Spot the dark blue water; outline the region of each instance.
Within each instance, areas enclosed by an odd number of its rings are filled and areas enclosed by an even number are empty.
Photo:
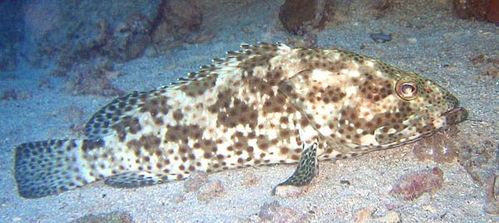
[[[23,40],[24,36],[24,32],[23,11],[22,9],[23,5],[23,1],[8,0],[0,1],[0,69],[0,73],[3,71],[9,71],[14,70],[17,66],[17,59],[19,48],[20,48],[19,43]]]

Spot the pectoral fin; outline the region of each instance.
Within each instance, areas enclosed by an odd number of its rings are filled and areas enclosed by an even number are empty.
[[[304,149],[301,156],[299,164],[297,168],[293,174],[285,181],[277,185],[274,189],[272,193],[275,194],[276,187],[285,186],[304,186],[309,184],[312,180],[318,173],[317,146],[318,148],[317,142],[306,148],[304,144]]]

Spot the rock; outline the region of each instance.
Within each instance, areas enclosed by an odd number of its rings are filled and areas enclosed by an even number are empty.
[[[184,191],[187,192],[193,192],[197,191],[204,185],[208,182],[208,174],[205,172],[195,171],[197,172],[194,172],[185,180],[184,185]]]
[[[456,160],[459,150],[459,145],[455,138],[458,136],[459,130],[457,126],[452,126],[448,129],[437,131],[434,135],[423,139],[413,144],[413,152],[418,159],[422,161],[425,160],[432,160],[438,163],[450,163]]]
[[[178,194],[174,194],[170,197],[172,197],[172,201],[176,203],[177,204],[184,202],[186,199],[185,195],[181,193],[176,193]]]
[[[307,33],[306,33],[302,36],[293,36],[288,38],[287,43],[292,46],[296,47],[307,48],[313,48],[317,47],[317,36],[315,33],[311,32]]]
[[[392,40],[392,38],[391,34],[386,34],[381,32],[379,33],[371,33],[369,34],[370,38],[374,40],[376,42],[380,43],[384,43]]]
[[[161,48],[168,47],[175,44],[174,41],[185,41],[192,33],[200,30],[203,20],[203,13],[194,0],[163,0],[158,8],[158,15],[153,24],[152,37],[152,41]]]
[[[460,128],[453,126],[448,129],[437,132],[432,136],[421,140],[413,144],[413,152],[418,159],[423,160],[431,160],[440,163],[448,163],[457,160],[462,167],[464,168],[474,181],[480,185],[485,185],[490,175],[496,171],[499,160],[499,146],[495,141],[494,134],[482,130],[488,128],[482,126],[476,130],[474,127],[466,127]],[[489,64],[490,57],[479,55],[470,60],[474,65],[479,67],[485,64]]]
[[[310,186],[302,186],[284,185],[279,185],[281,186],[276,186],[272,192],[273,195],[284,198],[293,197],[297,197],[307,192],[309,187]]]
[[[353,222],[358,223],[394,223],[401,222],[400,214],[399,213],[394,211],[390,211],[386,214],[383,216],[379,217],[375,217],[373,216],[376,211],[376,208],[372,207],[367,207],[369,208],[364,208],[360,210],[356,213],[355,221]]]
[[[115,28],[105,45],[101,48],[104,54],[110,56],[110,58],[119,60],[120,61],[127,61],[141,56],[147,46],[151,42],[149,34],[151,28],[151,24],[149,20],[144,16],[140,14],[135,14],[130,17],[124,22],[119,23]]]
[[[23,7],[24,1],[0,1],[0,13],[1,17],[0,28],[0,74],[1,72],[0,78],[5,75],[3,72],[14,71],[18,66],[18,57],[21,53],[20,52],[23,47],[22,43],[23,39],[24,31],[23,29],[24,15]]]
[[[12,46],[8,46],[4,48],[3,48],[0,43],[0,72],[3,72],[12,71],[16,69],[18,64],[16,52],[18,52]]]
[[[264,203],[260,209],[258,216],[262,222],[305,222],[310,221],[308,214],[302,214],[291,208],[281,206],[278,201],[275,201],[271,203]]]
[[[401,222],[401,220],[400,213],[393,211],[389,211],[385,216],[374,219],[376,221],[374,222],[391,223],[396,223]]]
[[[496,25],[499,24],[499,1],[495,0],[491,0],[489,6],[487,14],[487,17],[488,21],[495,23]]]
[[[494,176],[491,176],[487,183],[486,188],[486,199],[484,207],[484,209],[487,213],[497,215],[499,214],[499,177],[496,175],[492,175]]]
[[[372,214],[376,211],[376,208],[372,207],[367,207],[369,208],[364,208],[360,210],[356,213],[355,221],[353,222],[358,223],[363,223],[367,221],[367,220],[372,218]]]
[[[54,111],[54,115],[58,115],[63,117],[62,118],[65,122],[70,124],[72,126],[72,130],[83,130],[83,123],[85,123],[85,117],[86,119],[85,113],[83,109],[77,106],[73,105],[69,105],[62,108],[55,112]]]
[[[12,89],[7,89],[9,90],[4,90],[1,92],[0,93],[0,101],[21,100],[23,100],[28,99],[32,97],[31,93],[29,91]]]
[[[242,184],[247,187],[249,187],[257,185],[259,181],[259,178],[253,174],[248,174],[245,178],[244,176],[243,182]]]
[[[73,221],[70,222],[73,223],[134,223],[133,219],[129,213],[125,212],[116,211],[114,212],[98,214],[92,214],[86,215]]]
[[[119,89],[112,84],[110,81],[120,75],[120,73],[113,70],[112,66],[105,62],[94,65],[90,64],[84,64],[78,65],[74,73],[69,74],[69,80],[66,84],[66,90],[75,95],[91,95],[110,96],[114,96],[121,95],[125,93],[123,90]]]
[[[84,63],[99,57],[104,57],[121,61],[126,61],[142,55],[144,49],[150,42],[150,35],[152,22],[157,16],[157,8],[162,0],[138,1],[122,1],[118,0],[100,1],[96,0],[78,1],[53,0],[47,2],[29,1],[24,4],[25,20],[25,38],[29,45],[36,46],[24,54],[34,57],[29,59],[34,65],[46,63],[50,63],[55,60],[58,64],[57,73],[63,75],[72,71],[72,65]]]
[[[429,193],[433,194],[437,191],[442,188],[443,184],[443,171],[437,167],[436,167],[429,171],[421,171],[408,174],[402,177],[398,183],[392,187],[390,193],[396,197],[400,197],[405,200],[411,201],[419,197],[425,193]]]
[[[495,23],[499,23],[499,1],[495,0],[453,0],[453,7],[454,11],[459,18],[465,19],[469,19],[473,18],[482,21],[487,21]]]
[[[491,174],[496,172],[499,161],[499,145],[494,142],[493,136],[489,136],[485,134],[475,133],[467,133],[465,138],[460,140],[459,161],[460,165],[464,167],[464,168],[475,182],[481,185],[485,185]]]
[[[216,197],[221,197],[224,192],[224,188],[220,180],[216,180],[214,181],[209,183],[202,186],[199,191],[197,197],[197,199],[200,201],[207,201],[211,200]]]
[[[499,78],[499,57],[495,55],[490,56],[488,55],[480,54],[470,59],[470,60],[474,66],[481,70],[481,74],[495,78]]]
[[[407,41],[412,44],[418,43],[417,42],[417,38],[407,38]]]
[[[292,34],[303,35],[308,32],[312,31],[312,29],[323,29],[327,21],[332,15],[333,4],[332,1],[326,0],[312,0],[308,1],[298,0],[286,0],[284,4],[280,7],[279,18],[285,29]]]
[[[371,10],[373,10],[374,16],[377,19],[384,17],[387,13],[387,12],[391,11],[394,7],[395,1],[393,0],[374,0],[376,1],[371,1]]]

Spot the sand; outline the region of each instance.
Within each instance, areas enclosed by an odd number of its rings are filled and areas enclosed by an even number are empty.
[[[50,76],[50,68],[32,68],[22,60],[19,68],[8,74],[16,77],[0,79],[0,90],[15,89],[30,95],[24,100],[0,100],[0,222],[68,222],[86,215],[118,211],[129,212],[135,222],[256,222],[263,221],[262,206],[277,201],[281,207],[281,222],[300,221],[327,222],[354,222],[359,212],[375,209],[374,218],[395,214],[402,222],[499,222],[499,217],[485,213],[483,209],[486,194],[484,188],[475,182],[463,167],[456,162],[443,164],[430,161],[418,161],[411,151],[411,146],[373,153],[353,159],[320,163],[320,175],[306,193],[294,198],[281,198],[270,195],[271,188],[293,173],[294,165],[280,165],[232,170],[208,175],[207,188],[219,181],[218,190],[203,189],[199,192],[184,192],[184,181],[134,189],[118,189],[109,187],[100,182],[57,195],[36,199],[23,199],[17,193],[13,172],[13,147],[23,142],[56,138],[68,138],[77,136],[71,128],[82,124],[100,107],[111,101],[112,97],[88,96],[74,96],[65,91],[63,79]],[[357,3],[342,9],[335,17],[336,21],[317,34],[317,46],[344,49],[378,58],[407,70],[419,72],[446,87],[460,99],[462,105],[471,112],[470,118],[481,121],[461,123],[460,127],[464,132],[488,138],[497,146],[499,139],[499,80],[483,74],[483,70],[472,64],[470,59],[482,54],[497,57],[499,50],[499,28],[490,23],[462,20],[454,17],[446,1],[437,1],[433,4],[416,4],[408,6],[399,6],[379,19],[365,18],[362,4]],[[202,29],[216,35],[211,40],[198,44],[184,44],[160,56],[145,55],[135,60],[115,65],[115,69],[123,74],[112,81],[116,86],[127,91],[148,90],[170,82],[201,65],[210,63],[211,58],[223,56],[226,50],[237,50],[239,43],[273,42],[277,41],[286,43],[290,37],[283,29],[277,18],[280,1],[272,3],[265,1],[243,1],[237,4],[230,1],[204,3],[205,16]],[[444,187],[433,194],[426,194],[413,201],[405,201],[392,196],[388,193],[403,174],[427,169],[438,167],[444,171]],[[392,34],[393,40],[385,43],[375,43],[368,34],[381,31]],[[39,87],[41,80],[49,80],[51,87]],[[208,194],[206,199],[198,198],[203,191]]]

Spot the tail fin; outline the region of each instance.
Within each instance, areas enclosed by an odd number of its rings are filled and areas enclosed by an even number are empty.
[[[47,141],[33,142],[19,145],[15,150],[15,177],[18,187],[18,191],[21,196],[27,198],[37,198],[46,196],[79,187],[96,180],[95,177],[89,175],[85,168],[86,165],[81,158],[80,149],[85,140],[51,140]]]

